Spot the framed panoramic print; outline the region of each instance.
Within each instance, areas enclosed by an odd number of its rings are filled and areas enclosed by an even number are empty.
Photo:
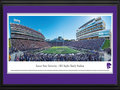
[[[117,5],[108,5],[104,6],[100,5],[96,6],[88,5],[77,5],[73,6],[71,5],[47,6],[43,6],[37,5],[39,6],[11,5],[4,5],[3,8],[3,67],[3,84],[6,85],[16,84],[19,85],[23,84],[27,85],[31,84],[36,85],[50,84],[55,85],[66,85],[70,84],[77,85],[83,85],[95,84],[97,85],[102,84],[109,85],[107,84],[113,85],[117,84]]]

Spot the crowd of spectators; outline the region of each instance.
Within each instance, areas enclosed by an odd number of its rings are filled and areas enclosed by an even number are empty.
[[[75,47],[79,49],[83,48],[82,49],[96,50],[100,50],[105,40],[105,38],[101,38],[97,39],[83,40],[77,41],[65,42],[65,46],[70,46]]]
[[[48,47],[49,46],[48,43],[44,42],[37,41],[31,40],[15,39],[11,39],[11,42],[13,43],[11,43],[13,47],[15,47],[17,50],[24,51],[28,50],[39,49],[44,47]]]
[[[111,55],[111,49],[109,48],[104,49],[105,52]]]
[[[18,52],[18,51],[15,47],[11,46],[13,47],[9,48],[9,54],[16,52]]]
[[[41,42],[30,40],[14,39],[11,40],[12,44],[13,47],[10,49],[10,53],[15,52],[17,52],[17,50],[24,51],[24,54],[19,56],[15,55],[14,61],[101,61],[103,60],[100,55],[98,50],[100,50],[100,49],[103,44],[105,40],[104,38],[101,38],[97,39],[83,40],[77,41],[73,41],[59,42],[59,45],[56,41],[54,44],[52,43],[51,45],[58,45],[62,46],[64,43],[64,46],[69,46],[71,48],[76,49],[80,51],[80,50],[85,49],[89,51],[87,53],[83,53],[69,54],[54,54],[38,53],[32,53],[28,51],[31,50],[38,49],[40,50],[41,48],[41,51],[43,47],[49,47],[50,45],[50,44],[46,42]],[[109,47],[108,49],[105,49],[103,50],[109,54],[111,54],[111,50]],[[93,51],[96,50],[98,51]],[[14,47],[16,48],[13,48]]]
[[[99,57],[99,53],[98,52],[83,54],[84,53],[80,54],[82,53],[72,54],[43,54],[45,53],[33,54],[28,52],[24,52],[24,53],[22,56],[21,54],[19,58],[16,53],[14,61],[100,61],[103,60]]]
[[[97,39],[93,39],[85,40],[74,41],[70,41],[56,42],[49,42],[50,46],[69,46],[74,47],[78,49],[83,49],[96,50],[100,50],[105,40],[105,38],[101,38]]]

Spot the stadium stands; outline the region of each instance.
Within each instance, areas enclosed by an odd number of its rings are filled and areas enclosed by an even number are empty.
[[[29,40],[15,39],[11,39],[12,45],[14,47],[18,50],[23,51],[28,50],[37,49],[45,47],[48,47],[49,46],[48,43],[44,42],[35,41]]]
[[[84,48],[85,49],[90,50],[88,53],[84,53],[80,54],[82,53],[70,54],[52,54],[40,53],[40,52],[37,54],[33,53],[35,54],[28,52],[30,51],[26,51],[27,50],[38,49],[42,48],[46,46],[47,47],[49,46],[48,43],[44,42],[40,42],[28,40],[20,40],[12,39],[13,44],[11,45],[17,48],[19,50],[23,50],[25,51],[23,56],[22,54],[20,57],[19,56],[18,58],[16,54],[15,59],[17,61],[102,61],[102,58],[100,56],[98,51],[99,51],[101,47],[104,42],[105,39],[104,38],[100,38],[98,39],[85,40],[75,41],[68,41],[64,42],[65,45],[71,47],[75,49],[80,50]],[[105,49],[106,52],[110,53],[110,49]],[[91,50],[98,50],[96,51],[91,52]],[[62,46],[62,41],[61,44]]]
[[[103,44],[105,40],[105,38],[101,38],[97,39],[92,39],[86,40],[74,41],[65,43],[66,46],[70,46],[75,47],[79,49],[83,48],[83,49],[96,50],[100,50],[102,45],[103,45]]]
[[[50,42],[48,43],[52,46],[69,46],[77,48],[79,51],[79,49],[83,49],[96,50],[100,50],[102,45],[103,45],[103,44],[105,40],[105,38],[100,38],[96,39],[92,39],[86,40],[72,41],[56,42]]]
[[[10,23],[11,35],[11,39],[12,38],[16,38],[16,36],[15,37],[14,35],[19,35],[22,37],[22,35],[24,35],[32,37],[36,37],[36,36],[40,39],[45,39],[45,38],[41,33],[34,30],[28,27],[18,24]],[[12,36],[13,34],[13,36],[13,37]]]
[[[10,36],[11,45],[12,47],[10,49],[10,53],[11,53],[15,52],[19,50],[22,51],[29,50],[38,49],[50,46],[48,45],[49,44],[45,42],[45,38],[42,34],[42,33],[36,31],[28,27],[18,24],[10,23],[11,35],[10,34],[11,38]]]
[[[46,54],[42,53],[36,54],[32,54],[28,52],[26,53],[23,54],[25,55],[20,55],[20,57],[16,57],[18,56],[16,54],[14,62],[15,61],[101,61],[103,60],[99,57],[99,53],[98,52],[83,54],[78,54],[80,53],[74,54]],[[16,60],[17,59],[19,60]]]

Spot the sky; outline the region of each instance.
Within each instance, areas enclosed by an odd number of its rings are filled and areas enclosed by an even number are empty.
[[[96,16],[9,16],[9,24],[12,23],[18,23],[13,21],[15,20],[13,19],[16,19],[20,21],[20,24],[26,26],[35,30],[42,33],[45,37],[46,39],[50,39],[51,40],[58,37],[58,36],[62,36],[65,39],[76,39],[76,30],[81,26],[90,20],[94,18],[96,18]],[[101,18],[105,21],[106,25],[106,29],[111,29],[111,16],[101,16]],[[99,17],[98,15],[97,17]],[[10,31],[9,32],[10,34]]]

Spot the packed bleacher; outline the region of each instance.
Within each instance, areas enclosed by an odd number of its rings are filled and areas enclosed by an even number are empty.
[[[75,47],[79,49],[83,48],[83,49],[96,50],[100,50],[100,49],[103,44],[105,40],[104,38],[98,38],[100,39],[96,39],[84,40],[76,41],[65,43],[66,46],[70,46]]]
[[[18,50],[14,47],[12,45],[10,49],[9,47],[9,54],[16,52],[18,52]]]
[[[30,40],[16,39],[11,39],[12,44],[11,42],[12,46],[12,47],[16,48],[18,50],[22,51],[29,50],[38,49],[50,46],[47,44],[49,43],[43,42],[42,42]]]
[[[67,46],[73,47],[78,50],[83,49],[96,50],[100,50],[105,40],[104,38],[100,38],[98,39],[93,39],[87,40],[73,41],[65,41],[64,43],[62,42],[51,42],[53,43],[42,42],[31,40],[16,39],[11,39],[12,45],[14,47],[18,50],[23,50],[21,51],[25,50],[34,49],[34,48],[38,49],[44,47],[46,47],[50,45],[51,46],[64,46],[62,45]]]
[[[105,40],[105,38],[98,38],[100,39],[95,39],[83,40],[75,41],[71,41],[57,42],[51,42],[50,45],[53,46],[69,46],[74,47],[79,50],[79,49],[83,49],[96,50],[100,50],[100,49],[102,46]]]
[[[11,53],[12,51],[12,50],[16,52],[17,50],[24,51],[23,53],[25,54],[21,54],[18,58],[17,53],[15,56],[14,61],[101,61],[103,60],[99,54],[99,51],[105,40],[104,38],[100,38],[98,39],[83,40],[77,41],[66,41],[57,43],[57,42],[48,43],[44,41],[45,42],[34,41],[36,40],[31,40],[15,39],[11,39],[12,44],[11,42],[13,49],[12,47]],[[49,54],[38,52],[40,53],[32,53],[28,51],[30,50],[39,49],[39,50],[45,47],[56,46],[64,46],[62,45],[67,46],[71,48],[79,50],[79,51],[83,49],[90,50],[86,53],[80,53],[72,54],[74,53],[70,54]],[[110,48],[108,49],[103,50],[109,54],[111,54],[111,52]],[[96,50],[98,51],[93,51]]]
[[[14,61],[101,61],[103,60],[99,57],[99,53],[98,52],[83,54],[78,53],[76,54],[43,54],[45,53],[34,54],[27,52],[28,53],[25,52],[22,56],[21,54],[19,58],[16,53]]]
[[[43,34],[37,31],[25,26],[19,24],[11,23],[10,22],[11,36],[10,34],[11,38],[9,39],[11,43],[11,48],[9,48],[9,52],[10,54],[18,51],[23,51],[32,50],[44,48],[49,47],[49,44],[45,42],[45,38]]]

